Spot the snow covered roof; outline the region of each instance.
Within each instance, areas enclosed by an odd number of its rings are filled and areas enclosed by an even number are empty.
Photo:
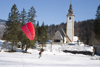
[[[52,39],[55,40],[55,39],[59,40],[63,40],[65,38],[63,37],[67,37],[69,40],[70,41],[71,41],[65,32],[62,28],[59,28],[55,34]]]
[[[52,38],[55,39],[63,39],[64,35],[65,37],[66,35],[63,29],[61,28],[59,28],[56,32],[54,37]]]

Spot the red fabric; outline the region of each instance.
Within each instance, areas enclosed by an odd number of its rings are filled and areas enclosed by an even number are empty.
[[[42,52],[41,50],[39,53],[39,56]]]
[[[22,30],[25,34],[30,40],[34,40],[35,36],[35,32],[34,25],[33,26],[32,22],[28,22],[27,24],[21,27]]]

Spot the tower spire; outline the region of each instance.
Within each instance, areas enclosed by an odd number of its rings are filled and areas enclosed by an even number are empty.
[[[68,12],[71,14],[73,14],[73,11],[71,2],[70,1],[70,6]]]

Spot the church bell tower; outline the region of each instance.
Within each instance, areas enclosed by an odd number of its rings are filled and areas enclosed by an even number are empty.
[[[74,34],[74,16],[72,6],[71,2],[70,5],[70,7],[69,8],[67,16],[66,14],[67,18],[66,29],[66,33],[69,38],[71,42],[73,42]]]

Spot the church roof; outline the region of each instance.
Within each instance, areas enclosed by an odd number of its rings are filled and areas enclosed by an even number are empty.
[[[53,38],[54,39],[58,39],[62,40],[65,35],[66,35],[63,29],[61,28],[59,28],[56,32]]]
[[[62,28],[59,28],[55,34],[53,38],[54,39],[60,39],[60,40],[64,38],[65,37],[66,37],[71,41],[65,32]]]
[[[62,28],[59,28],[58,30],[64,38],[65,37],[66,37],[71,41],[70,39]]]
[[[66,37],[65,31],[61,28],[58,29],[58,30],[64,38],[65,35]]]
[[[58,40],[63,40],[63,36],[61,35],[60,31],[57,31],[53,37],[52,39],[55,40],[55,39]]]

